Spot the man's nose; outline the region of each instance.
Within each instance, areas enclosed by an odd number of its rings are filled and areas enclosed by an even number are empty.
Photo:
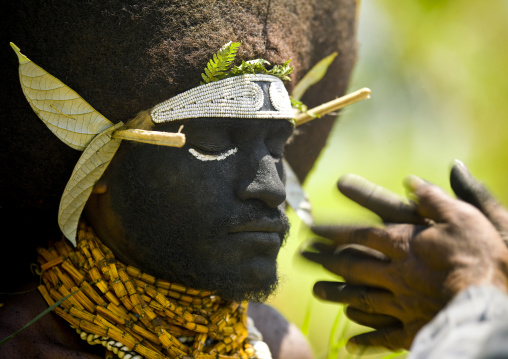
[[[263,201],[269,208],[275,208],[284,202],[286,196],[285,185],[277,168],[278,165],[273,157],[269,154],[264,155],[259,157],[257,161],[253,161],[252,165],[257,166],[255,175],[246,175],[251,178],[244,178],[237,189],[237,197],[242,200],[257,199]],[[279,171],[283,171],[281,167]]]

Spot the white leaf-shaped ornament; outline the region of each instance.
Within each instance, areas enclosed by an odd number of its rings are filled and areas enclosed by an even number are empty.
[[[112,133],[124,124],[120,122],[105,131],[92,140],[92,141],[80,157],[67,184],[61,199],[58,218],[59,226],[66,237],[76,246],[76,233],[80,217],[83,209],[92,191],[94,185],[100,178],[115,154],[122,140],[120,139],[111,138]]]
[[[16,45],[10,43],[19,58],[19,73],[22,90],[30,105],[37,115],[58,138],[71,147],[78,150],[83,151],[93,138],[113,124],[98,112],[72,89],[37,65],[22,54]]]

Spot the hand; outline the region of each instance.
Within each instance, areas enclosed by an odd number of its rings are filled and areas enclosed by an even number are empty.
[[[339,181],[339,188],[350,197],[356,197],[358,201],[382,216],[387,223],[403,219],[408,222],[417,223],[433,220],[436,225],[390,225],[384,228],[315,227],[316,233],[333,240],[332,244],[315,243],[318,253],[306,252],[304,256],[324,265],[328,269],[344,278],[347,284],[320,282],[315,285],[315,293],[322,298],[349,304],[347,311],[348,316],[361,324],[373,327],[376,331],[352,338],[348,344],[349,350],[355,345],[384,346],[391,349],[408,348],[418,330],[431,319],[456,293],[472,284],[491,284],[505,290],[506,284],[508,251],[504,245],[496,228],[478,210],[463,202],[452,199],[437,187],[415,178],[411,180],[411,186],[420,203],[414,206],[400,204],[400,200],[372,185],[364,182],[360,186],[355,178],[348,177]],[[502,230],[506,213],[485,191],[470,185],[476,183],[465,168],[457,164],[452,171],[452,182],[456,191],[485,204],[484,198],[489,198],[488,215],[496,214],[498,229]],[[361,249],[343,246],[352,244],[365,246]]]

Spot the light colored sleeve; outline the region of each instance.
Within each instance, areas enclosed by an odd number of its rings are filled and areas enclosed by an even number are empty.
[[[430,322],[421,329],[413,342],[408,359],[466,359],[470,358],[481,359],[508,358],[508,296],[494,287],[488,286],[472,286],[458,295]]]

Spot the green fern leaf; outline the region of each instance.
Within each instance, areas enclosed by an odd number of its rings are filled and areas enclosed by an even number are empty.
[[[207,64],[201,76],[203,80],[200,84],[204,84],[220,80],[224,78],[234,76],[246,74],[267,74],[275,76],[284,81],[290,81],[289,75],[293,72],[293,67],[289,66],[290,59],[281,65],[276,65],[269,69],[265,68],[271,64],[263,59],[256,59],[242,62],[239,66],[233,66],[230,71],[230,67],[235,59],[238,49],[241,43],[237,42],[229,42],[220,49],[217,53],[213,55],[211,60]]]
[[[226,77],[228,71],[230,67],[236,56],[236,54],[241,43],[237,42],[229,42],[220,49],[217,53],[213,55],[212,59],[208,62],[204,70],[204,74],[202,74],[203,84],[219,80]]]

